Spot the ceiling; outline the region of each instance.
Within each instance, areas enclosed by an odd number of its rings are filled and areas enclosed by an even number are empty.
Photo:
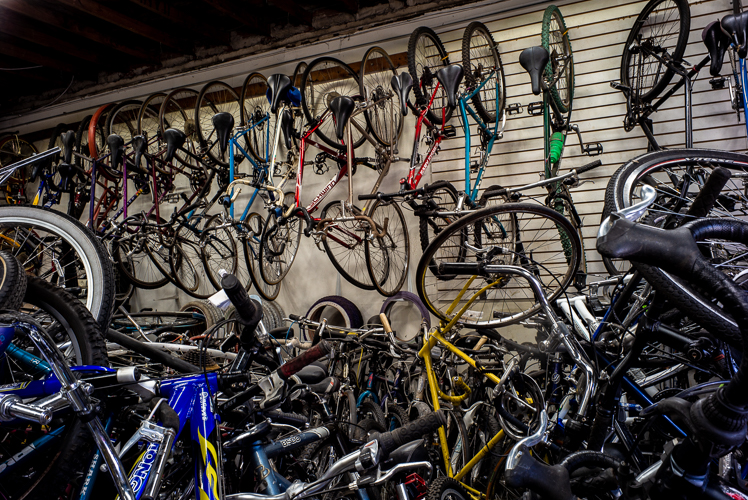
[[[37,109],[101,91],[125,87],[158,76],[172,75],[274,49],[341,35],[444,8],[475,2],[478,0],[134,0],[0,0],[0,85],[4,91],[0,95],[0,117]]]

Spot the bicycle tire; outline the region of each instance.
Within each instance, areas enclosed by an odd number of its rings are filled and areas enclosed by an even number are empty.
[[[395,67],[386,51],[380,47],[374,46],[367,50],[361,62],[359,82],[360,86],[360,93],[367,102],[377,103],[365,110],[364,114],[368,128],[375,139],[384,146],[390,146],[397,143],[403,127],[403,117],[401,112],[400,97],[391,89],[391,79],[398,75]]]
[[[408,70],[413,80],[413,92],[417,105],[423,106],[427,105],[438,83],[435,75],[438,70],[449,65],[448,53],[437,34],[431,29],[427,27],[419,27],[410,34],[407,51]],[[435,97],[432,107],[428,111],[426,116],[432,124],[440,124],[448,122],[451,117],[453,110],[448,107],[446,94],[440,85],[440,90]]]
[[[549,53],[550,59],[545,69],[545,74],[547,81],[552,82],[550,89],[551,96],[558,107],[561,113],[570,113],[572,108],[574,89],[574,79],[573,56],[567,28],[560,10],[554,5],[550,5],[545,9],[542,25],[541,44]],[[560,57],[567,63],[563,65],[558,63]],[[558,73],[563,70],[563,74]]]
[[[441,262],[454,262],[455,251],[449,249],[446,260],[435,260],[443,245],[449,245],[455,235],[459,236],[456,241],[466,241],[465,248],[456,250],[461,262],[474,263],[481,262],[472,248],[484,249],[494,247],[500,251],[492,263],[517,265],[533,272],[540,281],[549,301],[553,302],[568,286],[576,274],[580,261],[581,245],[575,229],[568,220],[554,210],[538,204],[524,203],[508,203],[475,211],[459,219],[439,234],[424,252],[416,271],[416,285],[419,296],[428,309],[442,320],[450,321],[456,312],[482,287],[494,281],[499,281],[498,285],[484,292],[459,321],[465,325],[476,327],[496,327],[516,323],[536,313],[540,308],[524,279],[498,275],[483,277],[474,285],[475,277],[441,276],[433,269]],[[558,237],[560,231],[567,233],[574,249],[571,261],[567,260]]]
[[[302,79],[305,71],[308,65],[305,61],[300,61],[296,66],[292,75],[291,79],[292,85],[298,89],[301,89]]]
[[[166,285],[169,281],[170,270],[168,263],[168,248],[164,250],[161,239],[156,232],[144,227],[140,226],[140,231],[112,242],[111,254],[119,272],[131,283],[135,286],[142,289],[155,289]],[[127,218],[134,224],[142,224],[143,218],[141,213]],[[151,214],[148,218],[150,223],[166,224],[165,220],[156,218],[156,214]]]
[[[384,429],[386,425],[386,420],[385,415],[380,406],[371,399],[366,398],[358,407],[357,412],[358,415],[357,420],[362,423],[366,419],[370,419],[374,421]]]
[[[52,164],[60,161],[64,154],[64,149],[61,135],[68,130],[69,126],[65,123],[59,123],[55,128],[48,142],[48,150],[56,147],[60,147],[60,152],[55,159],[50,164],[50,172],[53,176],[47,180],[50,189],[55,190],[59,189],[60,181],[60,176],[55,165]],[[3,163],[0,159],[0,165]],[[71,185],[67,188],[70,189]]]
[[[198,149],[199,140],[195,118],[195,111],[198,101],[199,92],[189,88],[183,87],[169,92],[162,103],[159,112],[159,135],[163,138],[163,133],[170,127],[184,132],[187,138],[183,148],[196,156]],[[180,163],[189,168],[197,168],[197,163],[193,158],[178,150],[174,156]],[[167,169],[162,168],[159,162],[155,162],[157,169],[167,174],[172,173]]]
[[[323,319],[328,319],[330,325],[339,326],[350,329],[356,329],[361,327],[364,323],[363,317],[358,307],[351,301],[345,297],[334,295],[323,297],[316,301],[312,305],[305,315],[310,321],[319,322]],[[332,318],[322,315],[326,307],[331,307],[338,313],[343,324],[340,324]]]
[[[638,201],[638,186],[645,182],[656,187],[659,196],[648,213],[642,218],[642,222],[661,227],[676,227],[684,222],[683,214],[702,187],[711,170],[719,166],[741,173],[748,170],[748,156],[720,150],[684,149],[652,152],[638,157],[621,166],[611,178],[606,190],[603,218]],[[740,338],[736,322],[717,305],[680,279],[650,266],[642,266],[648,282],[655,286],[692,319],[714,334],[735,340]],[[708,216],[746,219],[746,186],[743,176],[735,176],[728,181]],[[741,271],[743,260],[732,260],[746,251],[743,245],[736,247],[725,242],[715,242],[708,247],[724,272],[736,279]],[[605,267],[618,274],[627,270],[616,261],[608,261]],[[688,190],[682,181],[687,176],[690,182]],[[685,167],[695,166],[690,175]],[[677,181],[679,186],[670,184]]]
[[[22,311],[35,317],[59,345],[69,339],[63,354],[74,365],[91,365],[108,366],[107,354],[103,336],[96,321],[82,303],[64,290],[33,276],[29,276],[27,289],[23,300],[26,304]],[[90,459],[94,444],[84,422],[71,415],[67,417],[56,417],[46,430],[39,429],[39,436],[50,431],[52,426],[64,425],[65,429],[57,447],[53,445],[38,454],[32,463],[24,465],[21,474],[5,478],[0,489],[6,498],[23,498],[39,500],[62,495],[73,479],[83,470]],[[32,441],[38,425],[23,422],[22,441],[16,451],[20,451]],[[10,435],[3,439],[3,450],[12,455]],[[25,348],[18,337],[14,341],[18,347]],[[29,345],[29,352],[40,354]]]
[[[74,150],[79,154],[87,156],[89,155],[88,140],[88,129],[92,115],[86,115],[79,123],[76,132]],[[77,167],[83,168],[83,158],[74,155],[74,161]]]
[[[218,290],[222,289],[221,282],[221,270],[236,275],[238,267],[237,245],[229,229],[225,227],[216,229],[210,229],[221,223],[222,219],[221,215],[216,214],[206,220],[204,224],[200,242],[202,262],[207,276],[212,285]]]
[[[477,113],[489,127],[503,116],[506,98],[506,87],[505,76],[499,52],[489,29],[483,23],[475,21],[469,24],[465,30],[462,41],[462,62],[467,88],[473,89],[479,86],[490,74],[493,69],[497,71],[491,78],[493,82],[489,81],[471,99]]]
[[[0,248],[12,248],[12,252],[22,263],[27,271],[63,283],[69,283],[73,279],[81,291],[85,291],[84,302],[102,327],[106,326],[111,316],[114,304],[114,282],[112,266],[108,256],[101,244],[85,226],[68,215],[35,207],[2,206],[0,210],[0,231],[5,235],[0,241]],[[67,262],[70,258],[70,264],[65,266],[76,270],[75,277],[61,276],[43,261],[36,262],[33,241],[40,241],[52,237],[53,241],[44,241],[45,248],[43,256],[57,250],[62,252],[54,257],[59,262]],[[23,234],[22,228],[33,230],[34,239],[28,238],[19,240],[13,236]],[[35,269],[29,269],[26,264],[33,264]],[[79,269],[83,271],[82,275],[77,274]],[[70,249],[62,250],[66,245]],[[28,231],[24,234],[32,235]]]
[[[96,159],[103,153],[106,147],[106,139],[107,137],[105,125],[106,125],[109,112],[115,107],[115,103],[111,103],[100,106],[92,116],[88,126],[88,151],[91,158]]]
[[[284,220],[282,226],[278,222],[280,218],[276,210],[270,211],[266,219],[262,234],[259,253],[261,278],[269,285],[276,285],[287,275],[295,259],[299,247],[302,229],[302,219],[296,215]],[[283,211],[292,203],[294,193],[286,193],[284,197]]]
[[[147,141],[146,153],[150,155],[156,155],[161,148],[161,139],[159,131],[159,111],[166,97],[166,93],[160,92],[151,95],[143,101],[143,103],[138,111],[137,124],[137,135],[143,135]]]
[[[690,9],[687,0],[651,0],[646,4],[637,18],[628,36],[622,53],[620,75],[621,84],[630,89],[632,99],[641,103],[648,103],[654,100],[667,86],[675,74],[673,70],[665,67],[656,57],[649,57],[640,50],[632,51],[633,47],[644,44],[656,47],[657,55],[671,60],[677,64],[681,62],[686,48],[690,31]],[[677,13],[678,19],[671,17]],[[645,68],[650,77],[644,73]]]
[[[21,306],[26,291],[27,285],[26,273],[20,263],[10,252],[4,251],[0,251],[0,309],[16,310]]]
[[[269,86],[266,78],[261,73],[252,73],[247,76],[242,87],[241,100],[242,119],[241,126],[247,127],[252,119],[255,124],[264,117],[269,116],[268,120],[256,125],[243,136],[248,151],[256,161],[263,163],[269,162],[270,150],[275,130],[276,116],[270,113],[270,103],[267,97]],[[235,161],[235,168],[240,163]]]
[[[215,114],[221,112],[228,112],[233,116],[235,124],[241,124],[243,115],[239,96],[233,88],[224,82],[220,81],[211,81],[204,86],[199,93],[194,113],[197,136],[200,140],[201,150],[205,151],[209,158],[221,166],[229,167],[228,149],[222,154],[212,119]]]
[[[456,220],[457,216],[446,216],[442,217],[419,217],[419,238],[422,251],[424,251],[437,234],[441,232],[444,228]],[[433,201],[436,207],[440,211],[452,211],[456,208],[458,200],[457,189],[450,183],[445,182],[437,188],[428,191],[429,198]]]
[[[107,137],[112,134],[119,134],[123,139],[126,146],[131,141],[134,136],[138,135],[138,118],[143,102],[138,100],[128,100],[119,103],[111,109],[107,115],[105,130]]]
[[[274,285],[269,285],[262,279],[259,266],[259,249],[261,240],[262,230],[265,224],[264,218],[258,213],[253,212],[248,215],[243,224],[247,229],[247,233],[243,239],[245,262],[253,285],[258,294],[265,300],[272,301],[276,299],[281,289],[281,283]]]
[[[202,216],[198,216],[197,225],[194,230],[184,225],[180,226],[175,233],[174,244],[170,249],[169,260],[170,266],[175,283],[187,294],[198,299],[206,299],[217,291],[206,275],[202,260],[202,252],[200,248],[200,237],[201,231],[200,227],[204,220]],[[194,217],[188,220],[195,225]]]
[[[16,135],[11,135],[0,140],[0,166],[6,166],[24,159],[38,153],[37,148],[31,143]]]
[[[348,96],[355,100],[361,101],[359,78],[358,74],[345,63],[335,58],[325,56],[313,60],[304,71],[300,92],[302,109],[308,123],[313,123],[322,117],[335,97]],[[330,117],[316,129],[315,133],[323,142],[336,149],[342,150],[346,147],[338,141],[335,132],[334,120]],[[356,127],[352,127],[353,142],[354,148],[360,147],[366,139]],[[352,118],[361,128],[366,129],[366,119],[360,114]]]
[[[378,231],[383,230],[386,223],[386,233],[384,237],[378,237],[374,236],[365,240],[365,252],[367,267],[370,279],[380,294],[390,297],[399,292],[406,280],[409,266],[409,253],[410,247],[408,230],[405,218],[398,203],[377,201],[370,212],[370,216],[376,225]]]
[[[364,290],[374,290],[367,262],[366,251],[367,239],[370,233],[366,222],[355,220],[330,223],[326,226],[323,244],[326,254],[335,268],[345,280],[355,286]],[[324,219],[328,218],[335,219],[346,215],[340,201],[332,201],[322,209],[320,218]]]

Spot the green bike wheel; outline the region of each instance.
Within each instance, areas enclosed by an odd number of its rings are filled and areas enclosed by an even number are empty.
[[[573,56],[567,28],[561,13],[556,5],[551,5],[546,8],[542,22],[541,45],[549,52],[550,58],[545,70],[546,79],[550,84],[550,93],[560,112],[567,113],[571,111],[572,107],[574,88],[574,79]]]

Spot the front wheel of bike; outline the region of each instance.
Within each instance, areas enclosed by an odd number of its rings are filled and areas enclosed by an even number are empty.
[[[491,33],[483,23],[475,21],[469,24],[463,35],[462,44],[462,62],[467,86],[472,90],[483,84],[483,87],[471,98],[477,112],[490,128],[503,115],[506,97],[505,92],[506,86],[503,68],[497,45],[494,41]]]
[[[348,215],[342,206],[342,201],[333,201],[324,208],[321,215],[322,219],[334,219],[325,228],[325,235],[323,239],[323,244],[327,255],[334,267],[340,272],[341,276],[356,287],[366,290],[371,290],[375,289],[371,282],[367,264],[366,241],[370,233],[368,223],[360,220],[335,221]],[[354,209],[359,213],[359,209]]]
[[[461,256],[458,262],[466,264],[494,264],[518,266],[530,272],[540,281],[543,293],[550,302],[556,299],[571,283],[580,264],[581,243],[575,229],[569,221],[557,212],[545,206],[528,203],[508,203],[475,211],[457,220],[438,235],[423,254],[416,273],[416,284],[419,296],[430,311],[444,321],[450,321],[472,298],[476,297],[459,321],[472,327],[496,327],[516,323],[535,314],[541,308],[532,290],[524,279],[512,275],[489,273],[477,275],[455,275],[440,271],[439,264],[453,264],[455,255]],[[565,238],[569,240],[571,251],[567,253],[562,242]],[[461,248],[450,248],[461,243]]]
[[[259,214],[254,212],[249,214],[245,221],[242,223],[244,255],[246,266],[255,289],[262,298],[269,301],[275,300],[280,292],[281,284],[269,285],[261,277],[259,253],[262,233],[265,223],[265,219]]]
[[[551,5],[546,8],[542,23],[541,44],[548,51],[550,58],[545,70],[545,76],[550,85],[551,96],[561,113],[571,113],[574,90],[574,72],[572,51],[567,28],[560,10],[555,5]]]
[[[386,233],[380,237],[373,234],[366,241],[365,248],[367,267],[371,281],[379,292],[385,296],[393,296],[401,289],[406,279],[409,263],[409,236],[406,222],[402,211],[397,203],[377,202],[371,210],[370,216],[376,226],[374,230]]]
[[[276,210],[270,210],[263,229],[259,253],[260,265],[260,272],[263,280],[270,285],[278,285],[289,271],[295,259],[299,247],[302,229],[302,219],[294,215],[287,218],[282,217]]]

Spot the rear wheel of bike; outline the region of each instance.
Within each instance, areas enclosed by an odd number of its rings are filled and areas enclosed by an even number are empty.
[[[190,296],[200,299],[206,299],[216,292],[215,288],[207,277],[202,262],[202,252],[200,246],[200,237],[203,219],[200,215],[187,220],[190,227],[183,225],[176,231],[174,244],[170,249],[170,266],[173,278],[178,286]]]
[[[144,232],[132,236],[123,238],[112,243],[112,257],[119,272],[131,283],[138,288],[147,289],[155,289],[165,285],[169,282],[168,257],[168,249],[165,250],[165,255],[157,234]],[[160,266],[156,263],[162,260],[166,266]],[[152,250],[149,245],[157,245]],[[153,254],[153,259],[149,256]]]
[[[427,27],[419,27],[411,33],[408,45],[408,70],[413,80],[413,91],[417,105],[427,105],[432,96],[437,85],[436,72],[449,64],[448,54],[437,34],[431,29]],[[441,85],[427,114],[428,120],[435,124],[440,124],[448,122],[453,110],[448,107],[447,95]]]
[[[134,136],[138,135],[138,116],[143,103],[137,100],[129,100],[117,104],[108,114],[106,123],[104,129],[107,137],[112,134],[118,134],[123,138],[126,145]]]
[[[367,238],[370,234],[368,223],[362,220],[349,220],[345,221],[334,221],[326,226],[323,244],[327,255],[333,265],[347,281],[359,288],[366,290],[371,290],[375,289],[371,282],[367,261],[366,252]],[[321,215],[321,219],[338,219],[347,215],[343,209],[341,201],[333,201],[324,208]]]
[[[567,28],[559,9],[554,4],[546,8],[542,23],[541,44],[548,51],[550,58],[545,70],[545,79],[551,83],[550,92],[553,99],[562,114],[571,112],[574,90],[574,78],[573,57]]]
[[[348,65],[337,59],[330,57],[320,57],[311,62],[304,72],[300,91],[302,108],[307,121],[311,123],[322,116],[328,109],[330,104],[335,97],[347,96],[357,101],[361,100],[360,88],[358,75]],[[329,146],[342,150],[346,147],[337,139],[334,120],[330,115],[314,132]],[[366,120],[362,114],[359,114],[351,119],[359,126],[352,126],[353,144],[356,149],[362,145],[365,139],[358,129],[366,130]]]
[[[201,239],[202,261],[208,278],[212,284],[217,290],[221,290],[221,271],[225,271],[231,274],[237,275],[238,263],[237,245],[234,240],[229,227],[222,227],[223,218],[219,215],[214,215],[206,221]]]
[[[640,103],[648,103],[654,100],[667,86],[675,74],[663,61],[669,60],[676,64],[680,63],[687,45],[690,28],[690,10],[687,0],[651,0],[644,8],[637,18],[629,34],[622,53],[620,79],[622,84],[630,89],[632,101]]]
[[[406,279],[409,263],[409,238],[407,226],[403,213],[398,204],[393,202],[376,202],[371,211],[370,216],[376,225],[376,231],[385,232],[384,236],[378,237],[372,234],[372,238],[367,238],[365,248],[367,267],[371,281],[382,295],[391,296],[397,293],[402,287]]]
[[[78,221],[64,214],[27,206],[2,206],[0,210],[0,248],[12,252],[20,261],[26,272],[66,288],[83,302],[102,326],[108,324],[114,302],[114,282],[111,264],[105,250],[89,230]]]
[[[271,210],[265,222],[262,234],[259,254],[261,275],[263,280],[270,285],[278,285],[289,271],[297,254],[300,242],[303,220],[295,215],[284,220],[275,210]],[[293,203],[293,193],[287,193],[285,197],[284,210],[289,203]]]
[[[0,432],[3,445],[0,449],[0,463],[23,451],[28,454],[30,444],[43,437],[58,436],[43,444],[39,443],[17,472],[6,471],[0,486],[0,492],[6,498],[46,499],[64,495],[64,491],[86,466],[95,447],[85,424],[69,413],[61,412],[46,426],[24,422],[17,425],[4,423]],[[50,335],[70,365],[108,365],[107,354],[102,334],[95,320],[80,301],[65,291],[30,275],[22,310],[36,319]],[[24,365],[7,352],[3,363],[6,367],[1,383],[23,382],[37,379],[45,375]],[[42,356],[25,337],[17,336],[12,343],[27,353],[38,357]]]
[[[193,154],[197,153],[199,141],[195,117],[195,108],[197,104],[199,93],[193,89],[185,88],[180,88],[172,91],[165,97],[159,110],[159,133],[162,137],[167,129],[173,128],[184,132],[187,138],[183,148]],[[176,159],[185,166],[192,168],[197,168],[197,161],[178,149],[175,155]],[[156,160],[155,165],[162,173],[171,174],[170,170]]]
[[[245,263],[250,275],[251,280],[258,294],[264,299],[271,301],[276,299],[280,291],[281,283],[270,285],[263,280],[261,275],[259,253],[262,233],[265,223],[264,217],[257,213],[250,213],[243,224],[244,229],[246,233],[243,240]]]
[[[220,112],[227,112],[233,116],[235,127],[242,123],[242,109],[239,96],[232,87],[222,81],[213,81],[205,85],[200,91],[195,109],[195,121],[197,132],[201,145],[212,160],[224,167],[229,167],[229,152],[222,153],[217,134],[212,120],[214,115]]]
[[[460,320],[465,325],[479,327],[494,327],[517,323],[541,310],[528,283],[521,277],[500,274],[474,275],[452,275],[438,272],[438,265],[455,263],[455,254],[460,256],[459,262],[473,264],[487,263],[484,256],[493,255],[489,263],[519,266],[533,273],[541,283],[545,295],[550,302],[561,294],[572,281],[580,263],[581,243],[572,224],[557,212],[544,206],[527,203],[507,203],[470,213],[448,227],[434,239],[424,253],[416,272],[416,284],[419,296],[432,313],[448,322],[478,291],[483,290]],[[562,237],[571,241],[571,255],[568,261],[561,241]],[[452,248],[461,241],[465,243],[459,248]]]
[[[491,33],[483,23],[473,22],[466,27],[462,41],[462,62],[466,83],[469,88],[474,89],[486,82],[480,90],[472,98],[472,102],[478,114],[490,128],[503,115],[506,97],[505,92],[506,87],[504,71],[498,50]]]
[[[26,274],[24,269],[16,258],[9,251],[0,251],[0,307],[3,309],[15,310],[19,308],[22,303],[26,291],[27,283]]]
[[[242,89],[241,99],[242,119],[241,125],[246,127],[251,124],[255,124],[253,128],[245,133],[244,140],[249,152],[257,162],[269,162],[269,149],[274,137],[276,118],[270,111],[270,104],[267,97],[268,85],[267,80],[261,73],[251,73],[245,80]],[[269,118],[259,123],[265,116]]]
[[[361,94],[367,102],[375,103],[364,112],[365,117],[372,134],[381,145],[388,146],[396,142],[402,130],[403,118],[401,111],[400,97],[392,90],[391,81],[397,74],[395,67],[386,51],[378,46],[368,49],[361,63],[359,83]],[[392,94],[390,98],[385,97]]]

